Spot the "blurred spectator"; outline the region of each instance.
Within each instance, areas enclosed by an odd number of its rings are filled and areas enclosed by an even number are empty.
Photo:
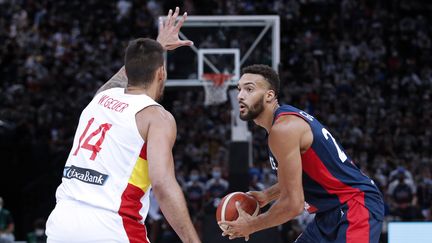
[[[189,181],[186,183],[185,188],[185,193],[188,201],[191,214],[192,218],[194,218],[195,214],[199,213],[202,207],[206,193],[206,189],[204,184],[200,180],[200,176],[198,170],[195,169],[191,170],[191,171],[189,175]]]
[[[417,0],[405,1],[366,1],[354,0],[332,1],[256,1],[238,0],[216,1],[183,1],[190,15],[214,14],[276,14],[280,16],[281,30],[281,60],[279,72],[282,80],[280,103],[292,104],[307,111],[329,125],[335,136],[358,164],[373,177],[386,196],[390,220],[397,219],[400,211],[398,207],[407,204],[422,209],[427,220],[431,220],[431,177],[422,166],[432,164],[432,133],[429,128],[432,123],[432,55],[430,2]],[[54,189],[46,189],[45,184],[55,188],[59,179],[52,174],[60,175],[73,137],[73,132],[80,112],[93,96],[98,87],[120,68],[123,48],[131,38],[142,36],[156,36],[157,17],[174,6],[172,1],[101,0],[83,1],[74,0],[42,1],[0,1],[0,70],[2,77],[0,84],[0,152],[8,162],[6,170],[0,168],[0,175],[12,184],[33,185],[36,181],[45,183],[33,194],[53,196]],[[203,203],[213,210],[227,189],[226,172],[207,179],[215,164],[227,168],[230,126],[230,103],[208,107],[203,106],[203,92],[195,89],[168,89],[163,105],[171,110],[178,123],[178,138],[174,150],[177,178],[185,189],[189,168],[197,168],[208,196]],[[204,31],[189,35],[197,47],[240,48],[242,54],[246,52],[256,36],[249,28],[236,31],[228,29],[214,34]],[[266,187],[275,183],[275,174],[269,173],[265,132],[253,126],[253,161],[262,161],[255,166],[264,170],[252,180],[255,187],[261,183]],[[184,73],[194,77],[194,72],[188,69],[195,64],[169,59],[167,70],[172,74]],[[31,208],[32,216],[48,214],[47,200],[30,200],[23,208]],[[269,63],[269,54],[256,49],[251,55],[250,63]],[[25,173],[27,181],[12,181],[17,173]],[[404,166],[404,180],[400,180],[399,166]],[[269,46],[264,37],[260,44]]]
[[[404,169],[399,169],[396,179],[390,183],[388,189],[388,193],[393,204],[393,210],[392,215],[399,216],[402,220],[407,221],[418,220],[421,216],[419,213],[418,207],[416,205],[417,199],[416,194],[416,190],[415,186],[411,180],[406,177]]]
[[[387,193],[394,199],[399,203],[410,203],[414,200],[416,192],[416,188],[413,182],[406,174],[406,170],[402,168],[400,168],[397,173],[393,178],[388,187],[388,189]]]
[[[180,243],[182,242],[175,232],[166,220],[164,217],[161,224],[161,229],[157,238],[160,239],[156,242],[163,243]]]
[[[263,183],[260,182],[258,175],[252,175],[250,179],[249,188],[250,191],[260,191],[266,189],[266,187],[264,187]]]
[[[221,167],[216,165],[212,168],[211,173],[211,179],[209,179],[206,183],[207,198],[206,202],[204,206],[204,211],[206,214],[210,214],[214,215],[216,211],[216,209],[220,202],[223,196],[225,196],[228,190],[229,184],[226,180],[222,178],[222,171]]]
[[[264,187],[264,188],[268,188],[272,186],[277,183],[277,176],[274,174],[273,173],[271,169],[270,169],[268,164],[265,164],[263,169],[262,172],[262,183]]]
[[[126,0],[119,0],[117,3],[118,14],[117,17],[117,21],[119,21],[124,18],[127,18],[130,13],[130,10],[132,6],[131,2]]]
[[[390,184],[394,182],[396,180],[400,179],[403,174],[404,181],[405,179],[409,184],[414,185],[414,182],[413,177],[410,171],[406,170],[403,166],[399,166],[398,168],[390,172],[389,177],[389,182]],[[396,185],[397,185],[397,183],[393,184]]]
[[[430,213],[430,209],[432,205],[432,180],[430,168],[426,166],[421,170],[421,174],[420,181],[417,186],[418,204],[422,210],[422,214],[426,219]]]
[[[252,191],[260,191],[265,189],[265,188],[262,182],[262,174],[260,170],[257,168],[253,167],[249,169],[249,190]]]
[[[44,219],[38,218],[40,219],[35,220],[34,225],[34,229],[33,231],[28,233],[27,236],[27,243],[44,243],[47,241],[47,237],[45,234],[45,227],[46,223]]]
[[[307,225],[314,219],[315,215],[316,214],[310,214],[305,210],[304,209],[303,213],[298,216],[294,219],[282,225],[282,232],[281,230],[282,238],[283,242],[294,242],[298,237],[306,228]]]
[[[11,214],[8,210],[3,207],[4,206],[4,202],[2,197],[0,197],[0,243],[9,243],[14,242],[15,237],[14,236],[13,231],[14,233],[14,222]]]
[[[150,192],[150,206],[148,216],[149,216],[146,220],[146,226],[148,226],[149,233],[148,237],[151,243],[152,242],[157,242],[158,237],[161,232],[161,226],[163,222],[164,221],[163,216],[160,211],[160,208],[156,198],[152,190]]]
[[[222,198],[226,193],[228,189],[229,185],[228,181],[222,178],[222,169],[218,166],[214,166],[211,172],[211,179],[208,180],[206,184],[206,189],[208,193],[209,193],[211,198]]]

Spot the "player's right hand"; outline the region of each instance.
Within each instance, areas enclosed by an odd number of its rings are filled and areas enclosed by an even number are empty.
[[[179,15],[179,9],[177,6],[173,15],[173,10],[170,9],[167,16],[165,22],[161,17],[159,20],[159,34],[156,40],[162,45],[165,50],[173,50],[179,47],[184,46],[189,46],[193,45],[193,42],[189,40],[181,40],[179,37],[179,31],[187,17],[187,13],[185,12],[176,25],[176,20]]]
[[[268,204],[269,202],[267,195],[262,191],[248,191],[250,192],[245,192],[249,195],[253,197],[258,201],[260,208],[262,208]]]

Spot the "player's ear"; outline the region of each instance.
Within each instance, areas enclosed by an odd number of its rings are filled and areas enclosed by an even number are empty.
[[[159,69],[158,67],[157,74],[158,77],[157,78],[158,81],[163,81],[167,78],[166,77],[165,65],[162,65]]]
[[[265,99],[266,103],[269,103],[273,101],[276,97],[275,91],[270,89],[270,90],[267,91],[265,97]]]

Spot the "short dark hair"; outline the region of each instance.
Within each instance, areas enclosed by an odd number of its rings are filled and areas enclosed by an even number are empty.
[[[280,81],[279,76],[275,70],[269,66],[268,65],[260,64],[255,64],[243,68],[242,70],[242,74],[250,73],[251,74],[257,74],[263,76],[266,81],[270,84],[270,88],[275,91],[275,95],[278,96],[279,94],[280,85]]]
[[[162,46],[156,41],[152,39],[148,38],[139,38],[130,42],[127,48],[125,54],[125,66],[126,74],[128,78],[128,84],[133,85],[142,85],[145,87],[150,84],[154,77],[157,69],[164,65],[164,50]]]

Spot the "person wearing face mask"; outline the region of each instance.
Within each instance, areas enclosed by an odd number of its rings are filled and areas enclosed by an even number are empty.
[[[13,233],[14,229],[14,222],[11,214],[7,209],[3,208],[3,204],[4,202],[2,197],[0,197],[0,243],[5,243],[14,242],[14,237]]]
[[[206,186],[207,190],[212,198],[221,198],[225,193],[228,190],[229,182],[222,178],[222,172],[220,167],[219,166],[215,166],[212,170],[212,174],[211,172],[212,177],[211,179],[207,181]]]
[[[199,180],[200,178],[199,173],[196,169],[192,169],[189,176],[189,181],[186,183],[185,188],[186,193],[190,207],[193,209],[191,210],[192,215],[194,211],[196,214],[200,209],[202,205],[205,193],[206,193],[205,185]]]

